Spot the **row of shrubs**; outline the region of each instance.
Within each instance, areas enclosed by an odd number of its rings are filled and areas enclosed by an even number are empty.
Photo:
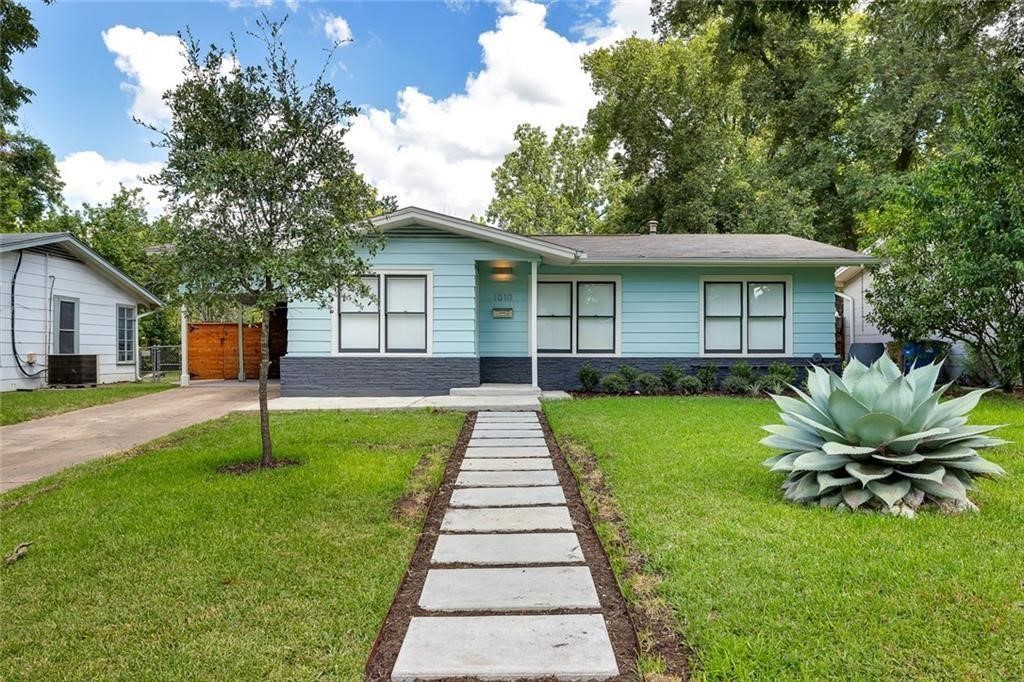
[[[656,395],[670,393],[689,395],[718,390],[733,395],[761,395],[766,392],[780,394],[797,381],[797,370],[784,362],[773,362],[764,374],[758,374],[747,361],[738,361],[731,366],[728,375],[719,383],[717,366],[709,362],[697,368],[693,374],[688,374],[677,366],[671,363],[665,365],[659,374],[643,372],[627,364],[620,365],[617,372],[603,375],[588,362],[580,368],[577,376],[585,392],[601,392],[618,395],[637,393],[644,395]]]

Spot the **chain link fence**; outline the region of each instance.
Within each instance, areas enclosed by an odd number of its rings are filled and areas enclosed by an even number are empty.
[[[179,377],[181,372],[181,347],[177,345],[156,345],[140,347],[140,363],[139,372],[141,380],[148,381],[172,380]]]

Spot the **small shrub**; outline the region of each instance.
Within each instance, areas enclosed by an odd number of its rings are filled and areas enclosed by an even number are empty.
[[[579,369],[577,377],[584,391],[588,392],[592,392],[596,391],[601,381],[600,373],[588,362]]]
[[[752,382],[742,377],[731,374],[722,381],[721,388],[723,392],[735,395],[740,395],[749,394],[752,386]]]
[[[705,390],[713,390],[717,387],[718,381],[718,369],[716,365],[710,362],[707,362],[696,370],[695,375]]]
[[[777,361],[770,364],[766,376],[771,377],[784,383],[795,384],[797,377],[797,372],[794,367],[784,362]]]
[[[619,395],[625,394],[629,392],[631,387],[630,383],[624,377],[619,374],[611,374],[604,376],[601,380],[601,386],[603,391],[610,394]]]
[[[730,376],[737,377],[744,380],[749,383],[754,379],[754,371],[751,365],[747,361],[741,360],[732,364],[729,371]]]
[[[661,371],[661,379],[664,389],[669,392],[676,390],[678,384],[683,377],[683,373],[678,367],[673,364],[666,364]]]
[[[678,383],[678,391],[685,395],[691,395],[700,393],[703,389],[703,386],[701,382],[696,376],[688,375],[683,375]]]
[[[793,383],[786,380],[778,375],[770,373],[758,378],[754,383],[757,385],[757,394],[759,395],[763,392],[779,395],[783,394],[788,388],[787,384]]]
[[[636,380],[636,386],[640,393],[644,395],[657,395],[665,392],[662,380],[659,376],[652,373],[640,373]]]
[[[623,363],[619,368],[619,374],[628,384],[631,389],[634,386],[640,374],[640,371],[634,367]]]

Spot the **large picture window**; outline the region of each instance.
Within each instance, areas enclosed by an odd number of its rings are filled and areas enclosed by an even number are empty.
[[[786,282],[743,279],[739,281],[704,281],[703,286],[703,353],[708,354],[787,354],[787,326],[788,322]]]
[[[339,295],[338,314],[338,350],[343,353],[426,353],[428,349],[428,277],[424,274],[385,274],[366,276],[362,280],[371,294],[367,297],[352,295]]]
[[[136,310],[134,306],[116,305],[116,312],[116,360],[118,364],[134,364],[135,358],[136,314]]]

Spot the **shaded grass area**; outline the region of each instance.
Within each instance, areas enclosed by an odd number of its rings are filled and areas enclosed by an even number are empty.
[[[20,541],[34,542],[25,558],[0,570],[3,589],[0,641],[0,679],[172,679],[360,678],[372,643],[412,553],[423,516],[398,515],[393,507],[400,496],[435,487],[464,417],[460,414],[417,412],[369,413],[303,413],[272,415],[276,456],[299,460],[302,465],[238,475],[216,473],[222,465],[259,455],[258,417],[237,414],[184,430],[143,449],[140,456],[112,458],[77,467],[1,496],[0,546],[6,554]]]
[[[175,384],[168,380],[155,382],[130,382],[104,385],[86,388],[49,388],[30,391],[11,391],[0,394],[0,426],[12,424],[102,404],[111,403],[173,388]]]
[[[758,444],[761,425],[778,421],[771,401],[736,398],[601,399],[545,403],[545,413],[560,440],[577,443],[593,452],[618,505],[634,546],[643,554],[648,572],[661,576],[659,592],[676,613],[680,630],[694,653],[691,663],[695,678],[722,680],[801,679],[887,680],[904,679],[1018,680],[1024,670],[1024,427],[1024,400],[992,395],[972,413],[972,423],[1011,423],[999,434],[1015,443],[986,453],[1010,474],[1000,482],[984,481],[972,496],[982,513],[947,517],[925,512],[912,521],[876,515],[839,513],[783,503],[778,489],[782,479],[759,465],[772,451]]]

